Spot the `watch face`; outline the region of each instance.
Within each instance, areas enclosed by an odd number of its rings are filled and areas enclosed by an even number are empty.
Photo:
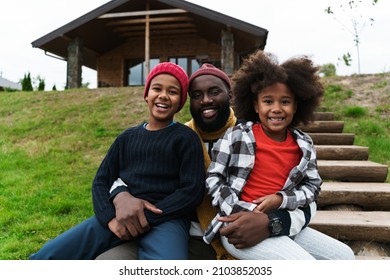
[[[281,233],[282,229],[282,225],[280,220],[278,219],[276,219],[272,221],[271,225],[272,231],[272,235],[277,235]]]
[[[282,227],[279,221],[277,221],[273,223],[273,232],[276,233],[280,233],[282,231]]]

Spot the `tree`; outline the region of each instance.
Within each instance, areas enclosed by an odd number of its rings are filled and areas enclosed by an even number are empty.
[[[322,65],[319,71],[322,74],[326,77],[332,77],[336,76],[336,68],[334,64],[328,63],[330,64],[326,64]]]
[[[339,14],[341,12],[345,14],[349,14],[348,18],[350,21],[351,26],[352,24],[352,29],[346,26],[348,25],[342,22],[339,17],[335,17],[335,8],[329,5],[325,10],[326,13],[334,16],[334,19],[338,21],[345,29],[353,35],[353,40],[355,44],[357,52],[358,70],[358,74],[360,74],[360,52],[359,48],[360,42],[360,34],[365,26],[367,20],[364,19],[362,14],[360,13],[359,9],[363,3],[367,3],[369,0],[347,0],[347,3],[341,4],[337,7],[335,7],[339,9]],[[350,53],[344,54],[343,55],[342,59],[347,66],[350,66],[352,59]],[[375,6],[379,0],[370,0],[371,5]],[[368,18],[368,22],[373,26],[374,19],[372,18]],[[350,15],[355,12],[355,15]]]
[[[25,91],[33,91],[32,81],[31,80],[30,74],[28,71],[28,73],[24,75],[23,79],[21,80],[22,90]]]
[[[37,90],[40,91],[44,91],[45,89],[45,80],[39,76],[37,78],[38,82],[38,86]]]

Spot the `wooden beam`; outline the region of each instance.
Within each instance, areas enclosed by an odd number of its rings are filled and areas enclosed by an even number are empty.
[[[197,33],[197,30],[195,29],[179,29],[177,30],[161,30],[154,34],[152,34],[150,35],[149,33],[149,38],[151,35],[153,36],[153,38],[160,36],[170,35],[179,34],[193,34]],[[145,34],[144,32],[140,31],[136,31],[134,32],[126,32],[120,33],[121,38],[122,37],[141,36]]]
[[[356,136],[352,133],[309,133],[315,145],[353,145],[355,137]]]
[[[147,77],[149,75],[150,69],[150,29],[149,14],[145,14],[145,75],[143,76]],[[150,7],[149,1],[147,1],[146,6],[146,11],[149,11]]]
[[[181,17],[163,17],[153,18],[149,18],[149,22],[151,23],[170,22],[174,22],[191,21],[193,20],[189,17],[185,16]],[[137,24],[144,24],[146,20],[147,19],[141,18],[143,19],[137,19],[121,20],[109,22],[108,21],[107,26],[116,26],[120,25]]]
[[[315,121],[306,125],[299,125],[296,127],[306,132],[315,132],[320,133],[318,132],[325,133],[339,133],[343,132],[344,125],[344,121]]]
[[[326,160],[368,160],[368,147],[359,146],[353,145],[316,145],[317,159]]]
[[[181,24],[168,24],[154,25],[150,25],[150,29],[152,30],[167,29],[174,29],[194,28],[196,27],[192,24],[188,23],[185,23]],[[137,31],[144,30],[145,26],[140,26],[136,25],[138,26],[128,26],[118,27],[113,29],[114,32],[118,32]]]
[[[388,173],[388,169],[387,165],[380,164],[375,162],[359,160],[354,161],[352,160],[318,160],[318,165],[319,173],[323,180],[343,181],[354,182],[385,182]]]
[[[390,235],[389,231],[390,225],[390,212],[384,211],[317,211],[316,215],[309,225],[309,227],[313,228],[337,239],[346,240],[362,240],[384,242],[390,242]]]
[[[114,18],[125,17],[144,16],[168,14],[187,13],[187,11],[182,9],[165,9],[161,10],[153,10],[137,11],[133,12],[113,13],[109,13],[99,16],[98,18],[102,19],[107,18]]]
[[[360,182],[324,182],[321,187],[321,191],[317,203],[319,208],[335,205],[356,205],[365,210],[390,211],[390,183]]]

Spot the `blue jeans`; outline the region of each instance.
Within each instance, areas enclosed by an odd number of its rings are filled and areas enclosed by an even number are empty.
[[[137,242],[139,247],[138,252],[139,260],[184,260],[188,259],[189,229],[190,223],[188,219],[177,219],[165,222],[153,227],[150,231],[138,238]]]
[[[108,227],[104,226],[93,216],[46,243],[40,250],[29,257],[30,260],[92,260],[102,253],[123,243],[117,236],[110,231]],[[141,254],[144,259],[152,259],[167,258],[178,256],[187,258],[188,246],[188,229],[189,221],[179,219],[156,226],[149,232],[138,239],[140,247],[144,248]],[[169,250],[166,250],[166,244],[170,244]],[[185,252],[185,256],[180,252]],[[167,254],[164,254],[164,249]],[[184,247],[181,245],[185,243]]]

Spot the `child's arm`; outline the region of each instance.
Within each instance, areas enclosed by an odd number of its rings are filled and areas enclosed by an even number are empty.
[[[204,196],[205,173],[204,168],[204,159],[203,155],[202,144],[198,135],[194,131],[187,127],[185,129],[178,132],[179,135],[175,145],[175,152],[180,158],[179,183],[179,187],[172,193],[155,203],[155,206],[163,211],[162,214],[156,214],[151,211],[146,210],[145,214],[151,226],[180,217],[187,216],[194,211],[201,202]]]
[[[250,153],[245,150],[249,147],[253,148],[251,139],[238,128],[237,127],[228,130],[222,138],[217,141],[213,148],[212,153],[211,163],[208,169],[206,180],[206,189],[213,198],[212,204],[219,207],[221,216],[227,215],[244,210],[252,211],[256,206],[255,204],[246,202],[240,200],[239,195],[247,179],[245,173],[248,174],[245,170],[251,170],[254,162],[254,152]]]
[[[283,190],[277,193],[283,196],[283,202],[279,208],[283,208],[291,210],[301,207],[306,207],[311,203],[316,201],[317,198],[321,189],[322,180],[318,170],[316,151],[311,139],[308,135],[304,135],[303,139],[297,139],[298,144],[304,152],[301,162],[290,173]]]
[[[111,146],[102,162],[99,167],[92,184],[92,190],[93,206],[95,214],[97,218],[102,224],[107,225],[109,221],[115,217],[115,211],[114,207],[110,201],[110,193],[109,191],[114,181],[118,178],[119,174],[119,148],[118,137]]]

